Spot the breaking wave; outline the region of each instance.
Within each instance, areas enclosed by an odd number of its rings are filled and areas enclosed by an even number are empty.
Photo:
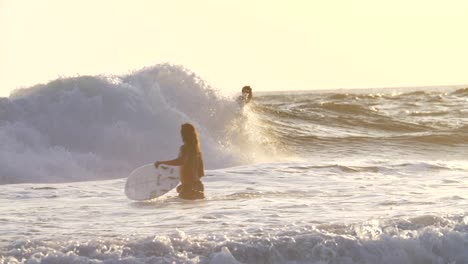
[[[177,155],[178,147],[181,142],[179,133],[180,125],[185,122],[191,122],[199,129],[202,145],[208,168],[224,167],[245,162],[246,158],[226,148],[231,139],[229,132],[242,133],[242,122],[237,121],[242,115],[235,101],[223,96],[193,73],[183,67],[165,64],[148,68],[123,76],[84,76],[69,78],[63,78],[29,88],[17,90],[8,98],[0,98],[0,184],[26,182],[55,182],[89,180],[126,177],[133,168],[158,159],[167,159]]]

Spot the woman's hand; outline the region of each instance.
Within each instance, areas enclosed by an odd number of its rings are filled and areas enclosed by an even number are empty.
[[[158,161],[156,161],[154,164],[155,168],[158,168],[160,164],[161,166],[162,162]]]

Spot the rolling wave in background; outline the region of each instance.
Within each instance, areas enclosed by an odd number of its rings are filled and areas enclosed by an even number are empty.
[[[410,92],[406,89],[390,89],[355,91],[341,93],[337,91],[332,92],[322,91],[287,94],[272,94],[256,98],[257,105],[261,105],[256,112],[257,118],[268,122],[268,131],[281,145],[298,155],[302,155],[306,152],[315,158],[319,156],[331,159],[348,157],[372,159],[377,158],[387,159],[393,155],[402,154],[423,160],[430,159],[443,159],[448,155],[450,159],[466,159],[468,136],[468,88],[441,88],[436,89],[425,88],[423,92],[418,90]]]
[[[180,66],[161,64],[123,76],[87,76],[57,79],[46,84],[18,90],[8,98],[0,98],[0,183],[77,181],[126,177],[133,168],[158,160],[176,156],[180,138],[178,131],[182,122],[193,122],[199,130],[203,149],[208,168],[220,168],[243,164],[276,161],[314,159],[331,160],[342,157],[383,158],[404,153],[411,156],[442,158],[447,155],[465,157],[468,138],[467,111],[468,88],[436,89],[429,91],[388,90],[345,93],[340,91],[255,94],[255,104],[242,111],[232,98],[224,96],[187,69]]]

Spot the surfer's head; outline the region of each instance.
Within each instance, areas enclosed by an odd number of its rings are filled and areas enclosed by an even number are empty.
[[[247,93],[252,94],[252,88],[249,86],[244,86],[242,89],[242,93]]]
[[[184,123],[181,127],[181,136],[183,141],[185,145],[192,147],[195,147],[196,151],[200,151],[199,140],[198,134],[195,128],[192,124],[188,123]]]
[[[245,102],[249,102],[252,98],[252,88],[249,86],[244,86],[242,89],[242,96],[246,99],[243,99],[247,101]]]

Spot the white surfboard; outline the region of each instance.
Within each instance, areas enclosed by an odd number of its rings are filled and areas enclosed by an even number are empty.
[[[141,201],[153,199],[163,195],[176,187],[179,182],[178,168],[169,166],[161,165],[157,170],[154,166],[154,164],[148,164],[134,170],[129,176],[126,182],[125,189],[125,194],[129,199]]]

